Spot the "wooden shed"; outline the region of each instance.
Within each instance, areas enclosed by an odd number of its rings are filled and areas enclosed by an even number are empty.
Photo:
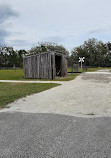
[[[25,78],[40,79],[55,79],[56,76],[60,76],[62,77],[66,75],[67,73],[67,57],[63,54],[55,52],[45,52],[43,53],[42,53],[34,55],[28,56],[24,58],[24,76]]]

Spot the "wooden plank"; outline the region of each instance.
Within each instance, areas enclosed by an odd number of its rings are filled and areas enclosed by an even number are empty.
[[[52,79],[55,79],[56,74],[55,69],[55,54],[53,52],[51,55],[51,61],[52,73]]]
[[[63,54],[62,56],[62,70],[61,75],[62,77],[67,75],[67,60],[65,56]]]

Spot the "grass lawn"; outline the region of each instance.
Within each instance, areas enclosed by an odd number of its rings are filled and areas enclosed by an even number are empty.
[[[24,76],[23,69],[17,69],[15,70],[0,70],[0,80],[22,80],[26,81],[25,80],[27,81],[30,80],[28,81],[33,80],[40,80],[38,79],[24,79]],[[55,77],[57,78],[53,80],[43,79],[40,81],[67,81],[75,79],[75,77],[79,75],[79,73],[72,73],[74,74],[69,74],[65,77]],[[111,69],[111,67],[109,68],[105,68],[99,67],[97,68],[88,68],[88,71],[95,71],[103,69]],[[68,72],[71,71],[69,67],[68,69]],[[79,71],[81,71],[80,68]]]
[[[0,80],[22,80],[24,78],[24,74],[23,69],[15,69],[17,70],[11,69],[13,70],[0,70]]]
[[[96,68],[88,68],[88,72],[100,70],[111,69],[111,67],[100,67]]]
[[[24,97],[31,94],[38,93],[51,88],[59,85],[60,84],[50,83],[24,83],[26,84],[20,83],[0,83],[0,108],[2,108],[6,106],[7,104],[12,102],[19,98]]]
[[[23,69],[17,69],[15,70],[0,70],[0,80],[20,80],[27,81],[30,80],[28,81],[33,80],[40,80],[38,79],[24,79],[24,76]],[[69,74],[65,77],[57,77],[57,78],[53,80],[43,79],[40,81],[68,81],[74,79],[76,79],[74,78],[80,74],[76,73],[74,74]]]
[[[79,73],[74,73],[70,74],[66,75],[68,76],[62,77],[58,77],[52,81],[69,81],[74,79],[79,75],[81,74]]]
[[[87,72],[98,71],[98,70],[107,69],[111,69],[111,67],[99,67],[95,68],[88,68]],[[71,68],[68,68],[68,72],[72,71],[71,70]],[[81,71],[80,67],[78,71],[81,72]]]

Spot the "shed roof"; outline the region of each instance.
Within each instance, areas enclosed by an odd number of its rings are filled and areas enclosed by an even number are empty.
[[[45,52],[36,54],[34,54],[27,56],[23,57],[25,58],[29,58],[31,56],[35,56],[40,55],[47,54],[51,53],[49,54],[57,54],[55,55],[60,56],[64,55],[65,59],[66,58],[68,57],[66,55],[62,53],[62,54],[54,51],[49,51]]]

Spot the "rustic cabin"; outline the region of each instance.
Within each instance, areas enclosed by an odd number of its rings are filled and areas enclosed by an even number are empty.
[[[28,56],[24,58],[24,76],[25,78],[40,79],[55,79],[57,75],[58,76],[62,77],[65,76],[67,73],[67,57],[63,54],[55,52],[45,52],[43,53],[42,53],[34,55]]]

